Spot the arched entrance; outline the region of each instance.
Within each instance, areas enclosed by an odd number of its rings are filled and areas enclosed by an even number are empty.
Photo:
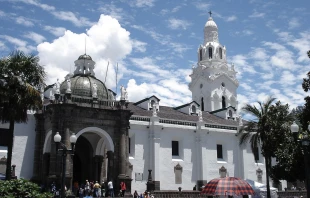
[[[86,179],[90,180],[94,180],[95,179],[91,177],[95,174],[93,174],[93,158],[94,154],[92,146],[88,140],[84,136],[80,136],[77,141],[73,158],[73,182],[79,182],[79,184],[85,183]]]
[[[114,147],[113,142],[109,134],[103,130],[99,128],[95,127],[88,127],[78,132],[76,135],[78,137],[75,148],[75,152],[73,158],[73,182],[79,182],[79,184],[85,184],[85,180],[94,181],[99,181],[102,179],[107,178],[108,169],[107,162],[107,151],[114,152]]]

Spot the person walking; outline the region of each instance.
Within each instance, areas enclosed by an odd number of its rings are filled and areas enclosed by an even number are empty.
[[[136,198],[140,197],[139,196],[139,195],[135,189],[135,191],[133,197]]]
[[[98,182],[97,180],[93,186],[94,192],[93,196],[95,197],[99,197],[99,193],[97,192],[99,192],[100,184]]]
[[[125,182],[121,182],[120,185],[121,193],[121,197],[125,197],[124,196],[126,190],[126,186]]]
[[[85,191],[85,196],[89,196],[90,194],[90,184],[88,180],[86,180],[85,186],[85,190],[84,193]]]
[[[111,180],[108,182],[108,188],[110,197],[114,197],[114,195],[113,184]]]

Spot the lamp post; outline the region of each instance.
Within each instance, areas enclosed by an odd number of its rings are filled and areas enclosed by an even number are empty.
[[[305,182],[307,193],[307,198],[310,198],[310,181],[309,158],[309,150],[310,140],[308,136],[309,135],[300,135],[298,138],[298,139],[301,143],[303,148],[304,154],[304,159],[305,169],[306,177]],[[299,126],[294,122],[291,126],[291,131],[293,134],[297,134],[299,131]],[[310,123],[308,126],[308,131],[310,131]]]
[[[67,154],[75,155],[74,154],[75,146],[76,140],[77,142],[77,138],[75,134],[76,133],[72,133],[72,134],[70,137],[71,149],[68,149],[65,144],[64,145],[61,141],[61,137],[59,133],[60,132],[56,132],[55,136],[54,137],[54,141],[56,144],[56,153],[61,152],[62,158],[63,167],[62,170],[61,190],[61,198],[64,198],[65,196],[65,183],[66,165],[66,160]],[[60,149],[59,147],[60,145]]]

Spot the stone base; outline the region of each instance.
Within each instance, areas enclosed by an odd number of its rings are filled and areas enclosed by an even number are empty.
[[[155,186],[155,190],[160,190],[160,181],[154,181]]]

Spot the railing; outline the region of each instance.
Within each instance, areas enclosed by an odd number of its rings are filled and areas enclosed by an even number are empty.
[[[150,122],[150,118],[148,117],[133,116],[132,117],[131,115],[130,120],[131,120],[139,121]]]
[[[180,197],[189,198],[205,198],[210,197],[205,194],[201,194],[201,192],[199,191],[194,191],[188,190],[180,191],[168,190],[164,190],[156,191],[156,190],[153,192],[154,198],[176,198]]]
[[[195,126],[198,125],[194,122],[179,121],[175,120],[159,119],[159,123],[171,124],[178,125],[193,126]]]

